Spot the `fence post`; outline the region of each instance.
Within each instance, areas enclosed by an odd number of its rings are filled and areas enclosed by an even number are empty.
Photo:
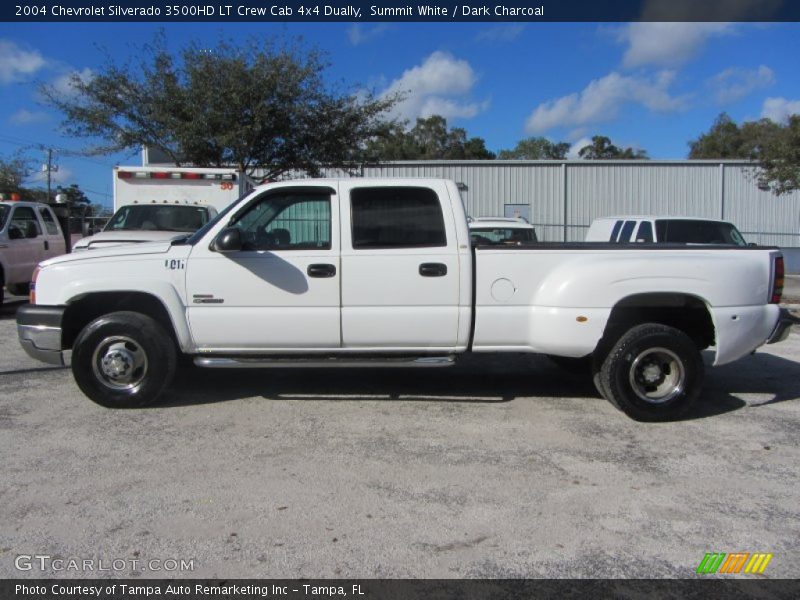
[[[568,242],[568,202],[567,179],[567,163],[562,161],[562,183],[563,215],[563,242]]]

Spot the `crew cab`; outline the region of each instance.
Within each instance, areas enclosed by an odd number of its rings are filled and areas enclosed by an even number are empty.
[[[792,322],[779,305],[783,281],[783,258],[777,249],[543,243],[523,245],[473,245],[458,188],[453,181],[436,179],[350,179],[282,181],[260,186],[192,235],[172,242],[146,243],[79,253],[42,262],[34,277],[30,304],[17,312],[20,343],[31,357],[60,365],[71,349],[71,368],[79,388],[92,400],[107,407],[136,407],[155,401],[169,386],[180,354],[191,358],[196,366],[213,368],[311,366],[447,366],[464,353],[527,352],[574,358],[590,357],[597,390],[631,417],[643,420],[673,419],[687,411],[700,395],[704,369],[700,351],[713,346],[715,364],[725,364],[747,355],[764,343],[784,339]]]
[[[66,243],[55,215],[48,205],[41,203],[21,201],[0,201],[0,305],[4,298],[4,285],[13,295],[27,295],[32,274],[38,263],[46,259],[66,253]]]
[[[715,244],[743,246],[747,245],[743,236],[732,223],[720,220],[689,217],[645,216],[616,216],[596,218],[592,223],[584,241],[604,241],[616,243],[669,243],[692,244]]]

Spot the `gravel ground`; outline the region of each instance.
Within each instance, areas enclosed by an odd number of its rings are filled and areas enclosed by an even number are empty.
[[[148,409],[115,412],[92,404],[76,388],[69,371],[30,360],[18,346],[13,316],[20,300],[0,308],[0,451],[3,457],[0,497],[0,577],[82,576],[93,573],[15,570],[18,555],[127,561],[124,569],[101,576],[284,577],[417,577],[421,578],[532,577],[691,577],[706,552],[774,552],[764,577],[800,577],[800,508],[797,495],[800,470],[800,333],[729,366],[709,370],[701,405],[684,421],[665,424],[636,424],[596,395],[589,381],[571,376],[539,357],[507,356],[468,361],[444,370],[347,370],[187,371],[181,374],[165,402]],[[170,572],[140,568],[150,560],[193,560],[193,570]]]

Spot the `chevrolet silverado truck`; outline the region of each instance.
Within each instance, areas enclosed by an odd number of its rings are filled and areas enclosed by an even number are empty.
[[[193,234],[178,240],[101,249],[43,261],[33,277],[30,305],[21,307],[17,315],[19,341],[32,358],[63,365],[68,350],[76,384],[90,399],[106,407],[137,407],[153,402],[168,388],[180,357],[188,357],[196,366],[214,368],[373,366],[445,367],[465,353],[537,353],[584,360],[590,356],[596,388],[603,396],[634,419],[655,421],[677,418],[692,406],[701,392],[704,370],[701,350],[714,347],[714,364],[725,364],[752,353],[758,346],[785,338],[793,321],[779,306],[783,282],[783,258],[777,249],[674,246],[623,246],[607,243],[543,243],[524,245],[473,245],[458,187],[453,181],[434,179],[357,179],[283,181],[258,187]]]

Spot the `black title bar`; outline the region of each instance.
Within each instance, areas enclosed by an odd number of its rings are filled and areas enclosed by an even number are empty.
[[[800,2],[794,0],[514,0],[482,2],[448,0],[372,2],[353,0],[346,2],[328,0],[323,2],[290,0],[283,2],[256,0],[211,2],[176,0],[135,0],[131,1],[75,0],[19,0],[0,7],[1,21],[34,22],[299,22],[500,22],[506,21],[553,22],[702,21],[709,22],[754,21],[759,22],[800,21]]]

